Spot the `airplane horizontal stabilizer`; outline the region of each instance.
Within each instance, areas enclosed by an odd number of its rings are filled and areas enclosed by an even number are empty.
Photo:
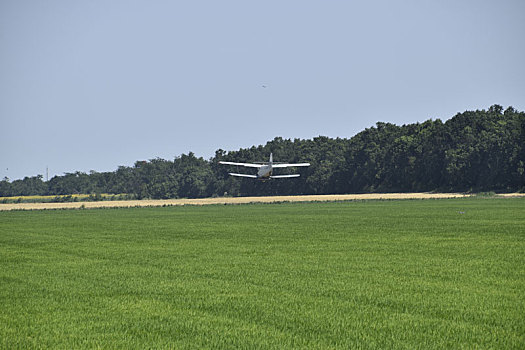
[[[245,177],[252,178],[256,179],[257,177],[256,175],[240,174],[234,173],[230,173],[228,174],[232,176]]]
[[[271,179],[288,178],[292,178],[301,176],[298,174],[291,174],[289,175],[276,175],[270,176]]]

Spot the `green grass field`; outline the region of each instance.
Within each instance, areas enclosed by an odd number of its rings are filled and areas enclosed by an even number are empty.
[[[419,200],[240,205],[188,207],[0,212],[0,348],[238,348],[371,349],[484,348],[525,349],[525,199],[469,198],[450,200]]]

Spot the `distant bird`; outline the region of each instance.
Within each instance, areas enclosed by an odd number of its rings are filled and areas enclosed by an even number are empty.
[[[262,85],[262,88],[267,88],[267,86],[266,85]]]

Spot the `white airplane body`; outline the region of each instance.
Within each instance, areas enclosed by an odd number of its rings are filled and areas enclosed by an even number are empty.
[[[246,167],[259,168],[257,175],[242,174],[234,173],[229,173],[230,176],[244,177],[262,180],[272,179],[289,178],[299,177],[299,174],[281,175],[272,175],[273,169],[276,168],[297,167],[308,166],[311,164],[309,163],[273,163],[273,157],[271,153],[269,162],[260,164],[256,163],[239,163],[235,162],[219,161],[220,164],[242,166]]]

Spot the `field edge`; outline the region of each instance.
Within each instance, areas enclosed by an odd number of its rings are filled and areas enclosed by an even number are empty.
[[[366,194],[313,195],[283,196],[245,197],[222,197],[190,199],[170,199],[148,200],[129,200],[107,201],[79,202],[69,202],[57,203],[53,202],[43,203],[4,203],[0,204],[0,211],[23,210],[73,209],[108,208],[151,207],[195,205],[218,205],[239,204],[262,203],[297,202],[317,202],[340,201],[365,200],[388,200],[411,199],[433,199],[462,198],[476,196],[475,194],[453,193],[368,193]],[[497,197],[520,197],[525,195],[521,193],[507,194],[497,195]]]

